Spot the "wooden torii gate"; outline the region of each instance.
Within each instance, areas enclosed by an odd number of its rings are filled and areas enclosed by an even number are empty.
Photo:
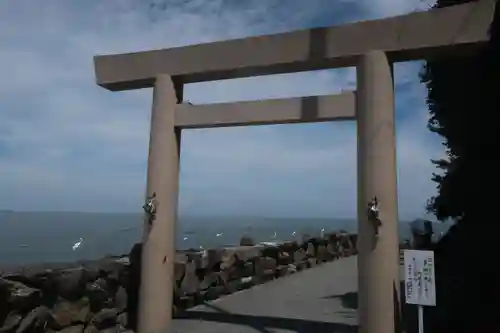
[[[144,229],[139,311],[139,333],[169,332],[171,324],[174,261],[175,255],[175,229],[177,213],[180,143],[182,129],[232,126],[350,120],[357,120],[358,150],[358,268],[360,332],[369,333],[394,332],[397,308],[394,304],[399,284],[398,217],[397,200],[394,88],[392,69],[393,62],[432,58],[437,56],[473,52],[487,41],[489,25],[492,19],[495,5],[493,0],[483,0],[472,3],[379,20],[367,21],[338,26],[167,49],[114,55],[101,55],[94,58],[97,84],[111,91],[118,91],[154,87],[147,177],[147,216]],[[203,105],[182,104],[183,84],[205,81],[342,67],[357,66],[357,90],[336,95]]]

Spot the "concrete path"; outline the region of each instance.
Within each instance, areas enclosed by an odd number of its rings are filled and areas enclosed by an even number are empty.
[[[355,256],[332,262],[254,287],[190,309],[184,318],[174,320],[174,333],[304,333],[312,332],[346,333],[357,332],[357,260]]]

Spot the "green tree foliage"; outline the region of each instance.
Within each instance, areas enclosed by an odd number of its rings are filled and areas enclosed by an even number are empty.
[[[500,177],[500,162],[498,158],[500,130],[496,115],[500,108],[500,3],[497,2],[493,21],[490,26],[490,41],[469,55],[448,55],[427,61],[420,78],[428,87],[427,101],[430,113],[429,129],[443,137],[447,157],[433,162],[442,172],[433,175],[438,187],[438,194],[429,200],[429,209],[440,219],[453,218],[458,222],[442,240],[435,246],[437,305],[428,311],[426,331],[443,333],[452,332],[500,332],[500,323],[497,319],[500,306],[500,272],[493,263],[497,261],[498,247],[498,209],[497,184]],[[436,7],[445,7],[472,1],[448,0],[437,0]]]
[[[438,194],[428,201],[428,210],[436,215],[439,220],[451,218],[461,222],[465,217],[466,199],[466,166],[470,174],[473,169],[481,169],[484,176],[487,168],[499,163],[488,157],[486,152],[496,140],[490,136],[495,134],[497,122],[492,120],[498,94],[494,89],[498,89],[495,67],[494,58],[498,56],[494,40],[498,39],[498,32],[494,33],[495,28],[493,24],[490,30],[491,42],[470,55],[457,55],[447,56],[428,61],[424,67],[421,76],[421,81],[427,85],[428,91],[427,103],[429,107],[430,117],[428,125],[429,129],[443,137],[446,150],[446,157],[432,162],[441,170],[433,175],[433,179],[437,184]],[[460,4],[473,1],[467,0],[437,0],[436,8]],[[471,190],[474,185],[469,183],[467,190]],[[469,148],[466,160],[466,149],[467,143]],[[499,16],[497,10],[494,16]]]

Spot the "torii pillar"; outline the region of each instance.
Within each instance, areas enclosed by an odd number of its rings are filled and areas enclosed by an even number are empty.
[[[399,253],[397,180],[394,89],[392,66],[384,52],[372,51],[360,57],[357,69],[356,115],[357,119],[358,153],[358,272],[359,321],[361,333],[395,333],[399,298]],[[369,215],[369,204],[374,196],[379,202],[379,228]]]
[[[173,290],[174,284],[175,242],[179,180],[180,130],[175,127],[175,109],[178,102],[182,101],[182,86],[174,83],[170,75],[162,74],[156,77],[154,86],[147,175],[147,195],[150,199],[155,193],[152,203],[155,209],[154,220],[150,221],[146,218],[142,246],[141,283],[140,287],[138,321],[138,332],[144,333],[169,332],[172,318]]]

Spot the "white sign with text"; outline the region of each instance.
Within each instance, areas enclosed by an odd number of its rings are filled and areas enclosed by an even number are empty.
[[[436,301],[434,251],[414,250],[404,250],[405,287],[405,295],[406,303],[424,306],[436,306]]]

